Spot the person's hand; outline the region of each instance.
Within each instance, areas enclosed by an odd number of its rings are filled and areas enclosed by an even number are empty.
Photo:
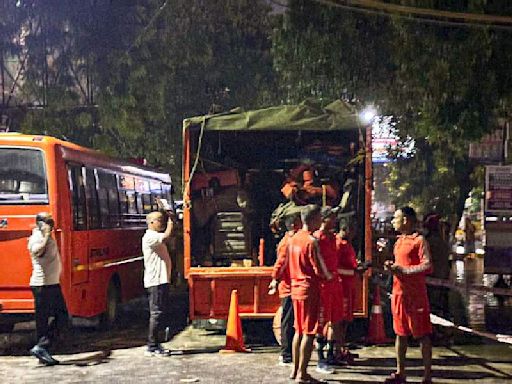
[[[40,229],[44,236],[48,236],[50,235],[52,231],[52,227],[48,224],[47,223],[43,223],[41,226],[41,229]]]
[[[270,283],[268,287],[269,288],[268,295],[274,295],[276,292],[278,284],[278,281],[275,279],[273,279]]]
[[[384,263],[384,270],[389,271],[391,270],[391,266],[395,263],[391,260],[386,260]]]
[[[390,264],[389,271],[393,274],[401,274],[402,272],[402,268],[398,265],[394,263],[391,266]]]

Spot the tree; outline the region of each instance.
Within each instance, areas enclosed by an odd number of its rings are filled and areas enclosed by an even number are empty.
[[[290,2],[287,14],[283,17],[282,26],[276,33],[274,43],[275,66],[283,100],[294,100],[309,96],[331,99],[347,93],[364,102],[377,102],[382,114],[394,117],[398,134],[402,140],[413,139],[416,144],[415,155],[397,159],[392,165],[392,176],[388,181],[397,204],[413,204],[423,212],[435,209],[444,214],[461,213],[465,199],[472,186],[471,175],[473,168],[468,158],[468,144],[494,128],[496,118],[504,116],[510,105],[511,75],[504,64],[511,61],[509,32],[483,28],[431,24],[415,20],[406,20],[379,15],[370,15],[332,8],[313,2],[296,0]],[[446,10],[480,12],[490,11],[500,14],[510,14],[510,6],[502,2],[495,2],[487,9],[482,1],[472,0],[464,2],[442,1],[408,1],[407,5],[434,7]]]
[[[169,169],[178,177],[181,170],[181,127],[183,118],[208,113],[211,109],[226,110],[235,106],[256,107],[269,100],[273,93],[272,61],[270,55],[270,9],[264,1],[234,0],[221,1],[147,0],[130,1],[90,0],[77,2],[72,0],[40,2],[33,0],[19,0],[19,6],[9,8],[9,12],[25,15],[16,28],[30,26],[27,40],[28,64],[22,88],[25,94],[36,95],[38,109],[30,109],[21,122],[24,132],[47,133],[125,157],[144,157],[153,165]]]

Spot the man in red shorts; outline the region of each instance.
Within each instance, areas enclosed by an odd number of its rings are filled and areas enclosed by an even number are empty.
[[[312,232],[318,229],[322,221],[319,207],[315,205],[308,205],[303,208],[301,215],[303,226],[289,241],[288,249],[289,267],[291,282],[291,294],[293,305],[295,321],[294,322],[295,332],[292,351],[294,367],[290,378],[299,383],[312,383],[317,382],[307,372],[307,367],[311,357],[314,338],[317,333],[320,299],[320,281],[323,276],[329,281],[332,277],[326,269],[319,252],[317,240],[312,236]]]
[[[384,381],[387,383],[406,383],[405,368],[405,362],[408,343],[407,338],[411,335],[420,341],[424,368],[424,377],[422,383],[431,383],[431,361],[432,349],[430,337],[432,330],[430,319],[430,313],[425,276],[432,271],[431,255],[425,239],[415,231],[417,219],[414,209],[410,207],[403,207],[395,212],[392,222],[394,229],[401,233],[394,247],[394,261],[387,261],[384,267],[394,275],[391,307],[393,316],[393,324],[396,335],[397,371]]]
[[[353,321],[353,317],[355,298],[355,273],[364,271],[363,267],[358,265],[355,251],[350,242],[352,235],[351,231],[348,225],[344,224],[340,229],[337,239],[338,252],[340,253],[339,260],[338,272],[341,279],[343,292],[343,319],[340,327],[339,346],[337,353],[337,359],[346,363],[352,363],[354,358],[358,355],[350,354],[349,350],[344,348],[346,339],[346,334],[349,324]]]
[[[320,294],[321,302],[320,308],[319,331],[317,339],[318,364],[316,370],[318,373],[330,374],[334,373],[334,369],[330,365],[334,363],[334,351],[336,343],[336,338],[339,334],[340,323],[343,317],[343,294],[341,281],[338,275],[339,255],[336,237],[334,233],[336,222],[336,218],[335,211],[330,207],[323,207],[321,210],[322,222],[320,229],[314,233],[314,237],[318,240],[318,245],[326,268],[333,277],[330,281],[322,281],[320,285]],[[327,344],[328,348],[327,359],[324,354],[324,349]]]
[[[269,286],[269,294],[274,295],[277,288],[281,304],[282,313],[281,314],[281,353],[279,361],[279,365],[290,365],[292,362],[292,344],[294,333],[293,322],[294,324],[294,316],[291,295],[291,285],[288,262],[288,242],[302,226],[300,215],[296,215],[288,216],[285,220],[287,231],[277,246],[277,258],[272,273],[272,280]]]

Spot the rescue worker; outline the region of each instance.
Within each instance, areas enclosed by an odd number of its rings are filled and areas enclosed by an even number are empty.
[[[339,364],[343,362],[350,365],[358,355],[350,353],[349,349],[345,349],[346,335],[349,324],[353,321],[353,317],[355,298],[355,273],[364,271],[363,267],[358,265],[355,251],[350,241],[352,237],[351,229],[345,224],[341,226],[340,231],[337,237],[337,244],[340,262],[338,268],[338,272],[341,279],[343,294],[343,319],[340,326],[339,347],[337,351],[336,362]]]
[[[321,210],[322,222],[320,229],[313,234],[318,241],[318,244],[325,267],[333,277],[331,280],[321,282],[320,289],[320,296],[321,300],[320,311],[319,332],[317,340],[318,364],[316,370],[318,373],[330,374],[334,373],[334,369],[329,365],[334,363],[334,354],[336,342],[336,336],[339,336],[339,331],[340,323],[343,317],[343,293],[341,281],[338,274],[338,267],[340,263],[336,237],[334,233],[334,229],[336,224],[336,211],[329,207],[323,207]],[[324,349],[327,344],[328,348],[327,357],[324,354]]]
[[[287,250],[289,241],[302,226],[300,215],[297,214],[286,217],[285,221],[287,231],[277,246],[277,259],[272,272],[272,280],[269,286],[269,294],[273,295],[277,287],[281,304],[281,353],[279,359],[279,365],[290,365],[292,362],[292,344],[294,333],[294,316],[291,295],[291,286],[288,261],[288,255]]]
[[[385,269],[393,274],[392,306],[393,325],[396,336],[397,371],[385,380],[385,383],[393,383],[397,384],[406,383],[405,362],[408,343],[408,336],[412,336],[420,341],[422,355],[424,367],[424,375],[422,383],[431,383],[431,369],[432,349],[430,336],[432,332],[432,326],[430,320],[430,313],[425,276],[432,271],[432,263],[429,248],[425,239],[415,231],[417,220],[416,213],[413,208],[406,206],[396,211],[392,223],[395,230],[401,233],[395,244],[394,251],[394,261],[389,260],[384,263]]]
[[[173,233],[174,227],[173,219],[171,214],[167,215],[162,212],[156,211],[148,214],[146,218],[148,228],[145,233],[142,239],[142,248],[144,260],[144,286],[148,292],[150,316],[147,349],[145,352],[145,356],[170,356],[170,351],[162,347],[161,343],[162,341],[161,334],[168,322],[169,310],[169,291],[171,278],[172,266],[166,243],[171,237]]]
[[[29,352],[45,365],[56,365],[60,362],[53,358],[48,351],[52,340],[52,328],[48,323],[49,317],[54,316],[53,324],[57,333],[67,326],[68,316],[60,285],[60,275],[62,269],[60,255],[57,245],[51,234],[54,229],[54,220],[48,212],[41,212],[36,217],[36,225],[28,241],[28,248],[32,263],[32,274],[30,280],[30,286],[34,297],[37,343]]]
[[[291,291],[294,313],[294,322],[295,332],[292,349],[293,361],[294,365],[290,378],[299,383],[309,383],[315,380],[307,372],[307,367],[311,357],[313,343],[318,327],[320,280],[323,276],[328,280],[332,279],[332,275],[326,270],[319,254],[318,242],[311,234],[320,227],[321,221],[320,208],[315,205],[308,205],[303,208],[301,215],[303,226],[289,241],[288,251],[289,255],[289,267],[291,282]]]

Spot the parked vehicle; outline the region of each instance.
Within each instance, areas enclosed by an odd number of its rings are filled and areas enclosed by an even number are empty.
[[[172,182],[168,174],[108,157],[96,151],[50,137],[5,133],[0,135],[0,223],[0,304],[0,323],[5,330],[11,329],[15,322],[34,313],[34,303],[29,285],[31,262],[27,247],[27,240],[35,223],[35,217],[38,212],[45,211],[51,213],[55,220],[55,237],[60,250],[63,268],[61,278],[61,284],[69,315],[81,317],[92,317],[102,314],[102,320],[107,325],[113,323],[118,316],[118,304],[143,293],[142,277],[143,269],[141,240],[145,227],[145,214],[156,209],[155,197],[160,197],[172,202]]]
[[[340,219],[351,224],[356,230],[354,245],[359,258],[367,261],[371,260],[372,242],[370,213],[371,201],[371,128],[361,127],[356,110],[349,104],[339,100],[323,108],[317,103],[279,106],[250,111],[235,111],[228,113],[190,118],[184,121],[183,175],[184,179],[184,267],[189,287],[191,319],[221,319],[227,317],[231,290],[238,289],[241,316],[252,318],[273,317],[279,305],[278,295],[269,296],[267,287],[271,279],[272,266],[275,260],[275,249],[280,233],[280,218],[305,203],[311,202],[340,206]],[[356,316],[367,316],[368,279],[366,275],[359,280]]]

